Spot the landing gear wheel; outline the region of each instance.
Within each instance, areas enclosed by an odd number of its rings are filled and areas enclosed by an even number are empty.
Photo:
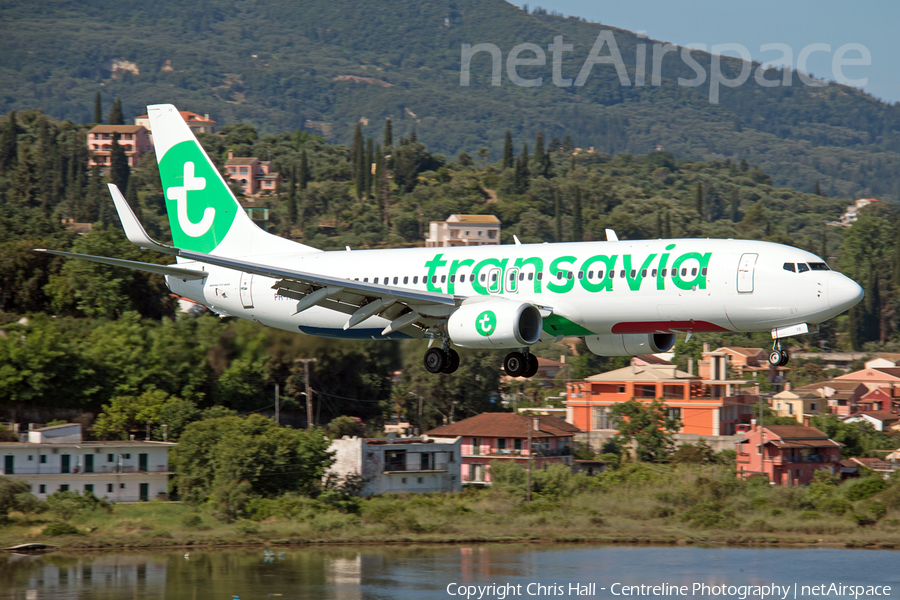
[[[519,352],[511,352],[506,357],[504,361],[504,369],[507,375],[514,377],[518,377],[522,376],[526,369],[528,364],[525,355]]]
[[[786,351],[782,351],[782,357],[778,364],[778,366],[786,366],[788,363],[790,359],[790,354]]]
[[[444,369],[448,362],[446,354],[439,348],[431,348],[424,354],[424,365],[427,371],[431,373],[439,373]]]
[[[460,364],[460,358],[457,352],[452,349],[448,349],[446,353],[447,363],[441,372],[445,373],[450,374],[456,371]]]
[[[527,365],[522,375],[523,377],[530,378],[536,374],[538,370],[538,361],[536,357],[530,353],[527,357]]]
[[[768,358],[770,365],[775,366],[782,366],[782,361],[785,360],[785,353],[778,349],[773,349],[770,353]]]

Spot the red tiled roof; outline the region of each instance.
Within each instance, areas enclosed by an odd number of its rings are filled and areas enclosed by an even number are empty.
[[[829,387],[838,391],[851,391],[856,389],[860,385],[865,385],[857,381],[844,381],[830,380],[826,381],[818,382],[798,387],[796,390],[817,390],[825,387]]]
[[[571,437],[580,430],[576,427],[554,416],[528,416],[512,413],[482,413],[473,417],[425,432],[430,437],[455,437],[459,436],[524,438],[528,436],[528,431],[533,419],[539,419],[539,430],[532,430],[532,436],[541,437]]]
[[[858,414],[864,414],[872,417],[879,420],[884,421],[900,420],[900,415],[895,414],[887,411],[865,411]]]
[[[775,426],[764,426],[766,430],[776,435],[783,440],[798,440],[821,439],[828,439],[827,435],[816,428],[802,425],[777,425]]]
[[[900,367],[876,367],[872,369],[884,373],[891,376],[900,378]]]
[[[654,364],[660,364],[667,365],[672,363],[661,358],[653,355],[638,355],[633,357],[651,365]]]
[[[730,350],[747,357],[752,357],[757,356],[761,353],[765,353],[764,349],[760,348],[729,347],[722,347],[718,349],[717,348],[716,352],[721,352],[726,350]]]
[[[145,128],[139,125],[98,125],[90,129],[88,133],[134,133]]]
[[[250,165],[257,161],[258,159],[254,157],[236,157],[226,160],[226,166],[237,165]]]

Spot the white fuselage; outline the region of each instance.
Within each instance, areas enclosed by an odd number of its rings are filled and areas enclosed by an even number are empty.
[[[253,262],[309,273],[466,297],[497,296],[534,304],[545,309],[545,336],[676,332],[761,331],[804,323],[814,325],[833,317],[859,302],[862,292],[857,284],[842,274],[827,269],[822,259],[801,249],[765,242],[734,240],[682,239],[436,248],[319,252],[253,256]],[[275,279],[188,261],[183,265],[206,269],[210,274],[205,280],[187,281],[166,277],[172,292],[208,306],[217,312],[260,322],[264,325],[316,335],[369,339],[388,339],[380,334],[389,321],[375,316],[345,331],[348,314],[317,306],[295,314],[297,301],[280,295],[272,288]]]

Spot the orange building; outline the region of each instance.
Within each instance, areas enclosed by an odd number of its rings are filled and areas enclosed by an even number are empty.
[[[739,478],[755,474],[764,474],[774,483],[786,485],[805,485],[812,481],[814,472],[823,469],[834,475],[841,473],[840,456],[841,444],[828,438],[826,434],[815,428],[801,425],[773,426],[759,427],[754,423],[753,427],[738,444],[737,469]]]
[[[109,167],[113,137],[118,134],[118,143],[124,150],[129,166],[134,166],[143,154],[154,149],[147,129],[142,126],[132,125],[97,125],[88,131],[87,144],[91,154],[88,165],[92,168],[95,164],[104,167]]]

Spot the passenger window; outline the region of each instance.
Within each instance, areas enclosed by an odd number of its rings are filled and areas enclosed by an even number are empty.
[[[560,280],[563,278],[563,272],[561,271],[557,271],[557,279]]]
[[[656,277],[657,275],[657,270],[655,269],[654,268],[651,272],[651,277]]]
[[[390,283],[390,279],[389,277],[385,277],[384,280],[384,285],[389,285]]]
[[[691,270],[691,274],[692,276],[696,276],[697,272],[697,268],[692,268]]]
[[[598,280],[602,280],[604,277],[604,272],[599,270],[597,274]]]
[[[437,281],[437,276],[435,275],[436,276],[432,276],[432,284],[436,283]]]
[[[393,283],[396,284],[398,284],[399,279],[396,275],[393,279]]]
[[[708,269],[704,267],[704,268],[701,269],[701,275],[706,277]]]
[[[408,284],[409,280],[409,278],[408,276],[404,276],[403,281],[404,284]]]
[[[368,282],[368,277],[365,277],[363,280],[363,282]]]
[[[636,270],[632,269],[630,273],[630,277],[633,279],[635,278],[636,274]]]
[[[567,278],[568,280],[572,280],[573,278],[573,272],[567,272]]]
[[[418,276],[414,276],[413,279],[413,284],[417,284],[418,282]]]
[[[355,281],[359,281],[359,280],[358,276],[356,279],[355,277]]]
[[[823,262],[809,262],[809,266],[811,270],[817,270],[826,271],[830,270],[827,264]]]
[[[450,278],[450,283],[455,283],[456,275],[451,275]]]
[[[475,281],[475,274],[473,273],[474,274],[470,274],[469,279],[470,283]]]
[[[682,268],[681,273],[682,277],[685,277],[687,274],[687,268]]]
[[[798,271],[800,273],[805,272],[810,270],[806,263],[797,263]]]
[[[794,263],[784,263],[783,268],[784,270],[792,272],[796,272]]]
[[[515,272],[511,272],[509,278],[510,282],[514,282],[516,280],[516,276]]]
[[[496,273],[492,273],[491,279],[491,283],[495,283],[497,280],[497,273],[495,272]]]
[[[540,281],[542,280],[543,273],[542,272],[538,272],[540,273],[537,273],[537,280]]]
[[[534,273],[528,273],[528,280],[531,281],[533,280]]]
[[[483,282],[485,281],[486,276],[483,272],[480,276],[480,281]]]
[[[625,278],[626,274],[626,273],[624,270],[620,270],[620,278]]]
[[[589,280],[593,279],[593,271],[588,271],[588,278]]]
[[[644,268],[641,272],[641,277],[644,278],[647,276],[647,270],[645,269]]]
[[[519,281],[523,281],[525,278],[525,274],[524,272],[520,272],[519,277]]]
[[[581,280],[584,278],[584,273],[583,271],[579,271],[578,274],[578,279]]]
[[[666,277],[667,275],[668,270],[666,269],[662,269],[661,274],[662,277]]]
[[[374,284],[378,284],[379,282],[379,278],[377,277],[375,278],[374,278],[373,282]]]
[[[441,278],[441,282],[442,284],[446,282],[446,275],[442,275]]]

